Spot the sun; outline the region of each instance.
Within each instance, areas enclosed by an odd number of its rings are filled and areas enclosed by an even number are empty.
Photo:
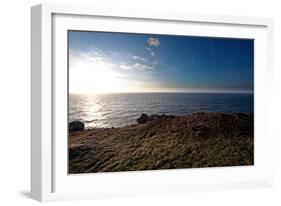
[[[129,88],[128,82],[123,78],[122,80],[122,74],[118,73],[119,72],[114,71],[114,64],[102,61],[103,60],[95,61],[89,61],[85,60],[79,60],[75,62],[70,66],[69,73],[69,93],[89,94],[110,93],[115,93],[127,91]]]

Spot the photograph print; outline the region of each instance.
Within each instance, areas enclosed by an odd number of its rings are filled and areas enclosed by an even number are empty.
[[[68,30],[68,173],[71,174],[176,169],[254,165],[254,39],[248,39],[172,35],[124,33],[93,31],[82,31]]]

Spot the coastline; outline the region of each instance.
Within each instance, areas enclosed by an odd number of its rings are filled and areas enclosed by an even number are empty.
[[[254,150],[253,123],[253,113],[223,113],[211,112],[209,113],[194,113],[190,115],[183,116],[163,115],[140,115],[136,124],[123,127],[113,128],[96,128],[79,131],[69,132],[69,174],[83,173],[104,172],[127,171],[182,168],[218,167],[229,166],[253,165],[254,161],[253,154]]]
[[[253,102],[254,98],[253,94],[229,93],[168,93],[121,93],[109,95],[105,94],[95,96],[89,95],[73,97],[69,100],[70,105],[69,110],[69,122],[80,120],[85,124],[85,128],[99,128],[122,127],[137,123],[136,120],[142,113],[151,114],[161,114],[181,116],[189,115],[195,112],[220,112],[224,113],[245,112],[254,112]]]

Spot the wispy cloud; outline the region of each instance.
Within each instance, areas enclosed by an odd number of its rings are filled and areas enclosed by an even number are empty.
[[[98,53],[102,53],[102,50],[96,47],[95,45],[91,44],[90,47],[91,49],[96,51]]]
[[[133,69],[132,66],[124,63],[122,63],[118,66],[123,70],[131,71]]]
[[[157,64],[161,65],[169,70],[174,72],[178,73],[180,72],[171,66],[167,65],[167,64],[162,62],[157,58],[156,57],[155,53],[152,48],[146,47],[145,46],[146,51],[147,49],[150,55],[154,60],[154,62],[153,69]]]
[[[143,62],[146,62],[146,59],[142,57],[138,56],[134,56],[136,55],[132,56],[132,59],[137,60],[139,60]]]
[[[150,55],[150,56],[155,57],[155,53],[154,52],[151,48],[147,47],[144,47],[149,51]]]
[[[160,42],[158,38],[150,37],[149,39],[148,37],[147,44],[150,46],[159,47],[160,46]]]
[[[135,69],[142,70],[152,69],[153,68],[149,65],[137,63],[136,62],[133,66]]]
[[[70,65],[71,65],[78,62],[83,61],[90,63],[104,62],[103,61],[105,60],[103,55],[98,52],[95,51],[83,52],[78,51],[74,50],[69,50],[69,61]]]
[[[158,60],[158,63],[163,66],[174,72],[179,73],[179,71],[168,65]]]
[[[123,63],[119,66],[119,67],[124,70],[130,71],[137,70],[143,71],[145,70],[149,70],[153,69],[155,65],[153,64],[150,65],[136,62],[134,63],[129,64]]]
[[[147,59],[141,56],[136,55],[132,55],[131,57],[133,61],[128,60],[130,59],[125,59],[122,61],[114,61],[113,59],[100,49],[95,46],[96,45],[91,45],[91,50],[87,52],[78,52],[74,50],[70,50],[70,54],[71,58],[70,59],[70,63],[74,62],[78,59],[90,63],[94,65],[97,63],[101,63],[109,68],[114,69],[120,69],[124,71],[142,71],[153,70],[158,64],[167,69],[174,72],[179,73],[178,70],[177,70],[170,66],[164,63],[157,59],[155,53],[152,48],[146,47],[144,48],[150,53],[148,54],[152,57]]]

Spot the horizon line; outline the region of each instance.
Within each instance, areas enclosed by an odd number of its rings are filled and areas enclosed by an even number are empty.
[[[198,93],[209,94],[207,93],[214,94],[219,94],[217,93],[224,94],[254,94],[254,91],[140,91],[130,91],[126,92],[111,92],[91,93],[92,92],[87,93],[83,93],[73,92],[74,93],[68,92],[69,95],[92,95],[109,94],[135,94],[140,93],[138,94],[149,93],[169,93]]]

